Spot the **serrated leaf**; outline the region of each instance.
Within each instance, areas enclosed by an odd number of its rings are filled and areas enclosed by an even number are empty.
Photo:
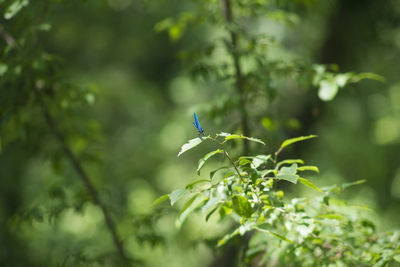
[[[290,182],[296,184],[299,177],[296,173],[297,171],[297,164],[293,164],[289,167],[283,167],[281,168],[276,176],[277,179],[289,181]]]
[[[182,146],[180,151],[177,156],[178,157],[184,153],[185,152],[193,148],[201,143],[204,139],[198,137],[190,140]]]
[[[302,167],[298,167],[297,170],[300,171],[313,171],[319,173],[319,171],[318,167],[314,166],[300,166]]]
[[[288,164],[294,164],[292,163],[304,164],[304,161],[300,159],[287,159],[282,161],[280,161],[279,164],[278,162],[276,166],[278,169],[281,165]]]
[[[178,189],[173,191],[169,196],[171,202],[171,206],[173,206],[177,200],[178,201],[181,198],[186,191],[186,188],[181,188],[183,189]]]
[[[261,140],[256,138],[243,136],[244,135],[232,134],[222,132],[217,136],[225,137],[225,140],[221,143],[224,143],[230,140],[237,139],[246,139],[250,141],[257,142],[262,144],[265,145],[265,143]]]
[[[309,139],[317,137],[317,135],[309,135],[307,136],[302,136],[298,137],[285,140],[282,144],[279,150],[280,150],[294,143]]]
[[[204,165],[208,159],[217,154],[225,153],[224,152],[224,150],[218,149],[217,150],[207,153],[203,158],[199,160],[199,162],[197,170],[197,174],[200,175],[200,171],[201,169]]]
[[[306,179],[299,177],[298,180],[300,182],[304,185],[319,192],[323,192],[320,188],[316,186],[312,183]]]
[[[201,180],[197,180],[191,183],[186,185],[186,189],[190,190],[194,188],[193,187],[197,184],[202,183],[210,183],[210,181],[205,179],[199,179]]]
[[[248,201],[246,197],[239,195],[234,195],[232,198],[232,207],[235,212],[242,217],[249,218],[253,212],[253,210],[250,203]]]
[[[153,207],[167,200],[168,198],[169,200],[170,194],[166,194],[164,195],[163,195],[158,198],[152,203],[151,207]]]

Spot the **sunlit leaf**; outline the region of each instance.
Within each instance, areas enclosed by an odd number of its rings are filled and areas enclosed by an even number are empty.
[[[346,183],[342,184],[342,189],[347,189],[349,187],[356,185],[362,184],[366,182],[366,180],[364,179],[360,179],[362,180],[358,180],[354,182]]]
[[[193,210],[199,206],[199,204],[203,202],[205,198],[205,196],[201,194],[197,194],[195,195],[187,201],[180,211],[177,218],[176,225],[178,228],[183,224],[187,217]]]
[[[280,148],[280,150],[294,143],[309,139],[317,137],[317,135],[311,135],[307,136],[304,136],[288,139],[283,142]]]
[[[269,230],[257,227],[255,229],[262,232],[268,233],[272,235],[277,238],[289,243],[294,244],[296,243],[286,237],[276,233]]]
[[[286,159],[288,160],[279,161],[281,162],[277,163],[276,167],[277,166],[278,169],[281,165],[288,164],[294,164],[292,163],[304,164],[304,161],[300,159]]]
[[[7,8],[4,14],[4,18],[6,19],[10,19],[14,17],[21,9],[29,4],[29,1],[27,0],[16,0]]]
[[[240,233],[239,230],[239,228],[237,228],[237,229],[233,231],[233,232],[226,235],[224,237],[218,241],[217,246],[218,247],[220,247],[225,244],[232,238]]]
[[[206,216],[205,221],[207,222],[214,213],[220,206],[220,204],[218,205],[211,210]]]
[[[177,200],[178,201],[181,198],[186,191],[186,188],[181,188],[183,189],[178,189],[173,191],[169,196],[171,202],[171,206],[173,206]]]
[[[335,81],[330,79],[331,80],[322,80],[319,85],[318,95],[321,100],[325,101],[329,101],[333,99],[336,95],[338,91],[339,88]]]
[[[200,171],[201,169],[204,165],[208,159],[217,154],[225,153],[224,152],[224,150],[218,149],[216,150],[211,152],[207,154],[201,159],[200,158],[197,170],[197,174],[200,175]]]
[[[197,138],[192,139],[190,140],[182,146],[180,151],[177,156],[179,157],[180,155],[189,150],[200,144],[204,139],[204,138],[197,137]]]
[[[256,138],[248,137],[241,135],[225,133],[221,132],[218,136],[225,137],[225,140],[222,142],[224,143],[230,140],[237,139],[246,139],[250,141],[257,142],[262,144],[265,145],[265,143],[261,140]]]
[[[336,214],[320,214],[322,215],[318,215],[317,218],[325,219],[340,220],[344,220],[344,217],[340,215]]]
[[[210,183],[210,180],[202,179],[201,180],[197,180],[187,185],[186,184],[186,189],[190,190],[194,188],[193,187],[197,184],[202,183]]]
[[[398,254],[394,256],[393,259],[398,262],[400,263],[400,254]]]
[[[319,171],[318,167],[314,166],[300,166],[302,167],[298,167],[297,170],[300,171],[313,171],[319,173]]]
[[[351,82],[357,82],[364,79],[370,79],[382,82],[384,82],[386,81],[385,77],[382,76],[374,73],[366,72],[364,73],[359,73],[353,76],[351,80]]]
[[[322,190],[306,179],[299,177],[298,180],[299,182],[308,187],[319,192],[323,192]]]
[[[224,169],[228,169],[230,167],[224,166],[222,167],[221,167],[217,169],[210,172],[210,178],[212,181],[212,179],[217,171]]]
[[[269,161],[267,160],[271,160],[271,155],[259,155],[255,156],[251,156],[241,157],[238,159],[247,159],[251,160],[252,168],[257,168],[263,164],[265,164]]]
[[[296,184],[299,177],[296,173],[297,171],[297,164],[293,164],[289,167],[283,167],[281,168],[276,176],[277,179],[289,181],[290,182]]]
[[[170,195],[171,194],[166,194],[164,195],[163,195],[158,198],[152,203],[152,207],[157,205],[169,199]]]

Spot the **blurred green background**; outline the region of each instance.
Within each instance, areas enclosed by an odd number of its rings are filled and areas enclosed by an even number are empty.
[[[81,158],[84,166],[111,211],[128,255],[141,260],[150,266],[212,266],[216,256],[207,243],[197,241],[212,239],[226,229],[212,221],[206,224],[201,216],[191,217],[180,230],[175,227],[176,209],[160,209],[155,217],[150,206],[157,197],[185,185],[196,178],[197,161],[208,149],[199,147],[177,159],[179,146],[198,135],[191,122],[194,110],[199,116],[203,127],[212,134],[221,131],[230,132],[239,121],[237,114],[214,116],[211,111],[219,103],[212,100],[228,86],[223,83],[192,79],[189,70],[191,60],[183,57],[217,35],[221,29],[189,24],[178,40],[172,40],[167,32],[155,31],[157,23],[182,11],[196,11],[197,2],[172,0],[145,2],[134,0],[114,0],[100,1],[63,1],[54,5],[49,16],[52,26],[48,32],[43,33],[39,42],[50,54],[57,55],[60,66],[58,71],[73,86],[78,85],[88,89],[85,98],[88,104],[76,114],[60,114],[60,127],[74,137],[71,145]],[[304,158],[311,165],[318,165],[322,173],[311,180],[320,186],[362,179],[368,180],[345,197],[352,203],[368,205],[375,210],[382,230],[400,227],[400,51],[400,1],[332,0],[312,3],[311,7],[299,11],[301,21],[289,29],[266,23],[262,25],[263,29],[282,42],[291,53],[321,64],[337,64],[341,71],[373,72],[385,77],[387,82],[365,81],[341,89],[335,99],[329,102],[321,102],[315,89],[292,86],[282,89],[279,101],[262,108],[255,106],[251,123],[253,136],[267,141],[269,153],[285,138],[316,133],[320,138],[300,144],[289,154]],[[29,138],[25,142],[18,139],[3,147],[0,156],[0,266],[114,266],[109,259],[115,251],[100,209],[87,201],[89,197],[74,171],[58,150],[58,144],[44,126],[28,129]],[[34,13],[34,3],[21,12]],[[289,193],[295,196],[310,193],[306,191]],[[201,173],[205,178],[212,164]],[[7,94],[7,88],[1,88],[2,94]],[[226,56],[217,54],[213,60]],[[41,115],[33,112],[32,117]]]

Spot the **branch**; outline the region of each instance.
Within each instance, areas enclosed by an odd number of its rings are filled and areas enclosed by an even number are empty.
[[[128,259],[124,252],[122,242],[118,236],[115,224],[114,223],[108,210],[105,205],[101,200],[98,192],[94,185],[89,178],[87,174],[79,161],[72,151],[66,143],[64,137],[61,132],[57,128],[54,120],[51,115],[49,110],[37,89],[34,89],[36,97],[37,97],[40,103],[46,123],[49,128],[51,132],[58,142],[65,155],[68,159],[86,188],[92,198],[94,204],[100,207],[104,217],[105,221],[113,240],[113,242],[123,262],[128,263]]]
[[[230,35],[232,50],[231,54],[234,62],[236,83],[236,88],[240,98],[240,102],[241,122],[243,130],[243,134],[246,136],[250,136],[250,130],[248,124],[248,119],[246,107],[246,101],[244,89],[243,77],[240,62],[240,58],[237,47],[237,41],[238,37],[236,33],[229,27],[228,30]],[[220,0],[222,7],[223,14],[228,25],[230,26],[234,21],[231,4],[231,0]],[[249,141],[244,139],[244,153],[246,156],[249,152]]]

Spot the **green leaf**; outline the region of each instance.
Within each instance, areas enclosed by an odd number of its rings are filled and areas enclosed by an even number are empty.
[[[182,146],[180,151],[177,156],[179,157],[180,155],[196,146],[200,144],[204,139],[203,139],[199,137],[192,139],[187,142],[187,143]]]
[[[294,143],[309,139],[317,137],[317,135],[307,135],[309,136],[304,136],[288,139],[283,142],[279,150],[281,150],[286,147]]]
[[[234,195],[232,198],[232,205],[233,209],[236,213],[242,217],[249,218],[253,212],[253,210],[250,203],[248,201],[246,197],[239,195]]]
[[[227,169],[230,167],[224,166],[222,167],[221,167],[217,169],[210,172],[210,179],[211,181],[216,172],[222,169]]]
[[[205,198],[204,197],[200,197],[201,195],[200,193],[193,196],[193,197],[188,200],[182,208],[178,215],[177,221],[176,222],[176,226],[179,228],[183,223],[186,219],[189,214],[201,203],[202,203]]]
[[[400,262],[400,254],[398,254],[394,256],[393,259],[398,262]]]
[[[217,246],[218,247],[220,247],[225,244],[232,238],[240,233],[239,228],[236,229],[236,230],[231,233],[226,235],[221,239],[218,241]]]
[[[374,73],[366,72],[364,73],[360,73],[353,76],[355,77],[352,77],[351,82],[357,82],[364,79],[370,79],[382,82],[384,82],[386,81],[385,77],[382,76]]]
[[[325,219],[340,220],[340,221],[344,220],[343,216],[336,214],[320,214],[322,215],[318,215],[317,218]]]
[[[289,239],[284,236],[280,235],[269,230],[257,227],[255,229],[259,231],[268,233],[282,240],[292,244],[295,244],[295,242],[293,242],[293,241]]]
[[[301,166],[300,168],[299,166],[297,170],[300,171],[313,171],[319,173],[319,171],[318,167],[314,166]]]
[[[197,180],[187,185],[186,184],[186,189],[190,190],[193,189],[194,186],[199,183],[210,183],[210,180],[202,179],[198,180]]]
[[[258,155],[254,157],[252,157],[252,163],[254,168],[257,168],[263,164],[265,164],[271,159],[271,155]]]
[[[8,65],[5,64],[0,62],[0,76],[2,76],[6,73],[8,69]]]
[[[366,180],[364,179],[360,179],[362,180],[358,180],[354,182],[346,183],[342,184],[342,189],[345,189],[352,186],[362,184],[366,182]]]
[[[262,178],[266,177],[268,174],[273,173],[275,176],[277,173],[278,172],[274,169],[268,169],[266,170],[260,171],[259,174]]]
[[[164,195],[163,195],[158,198],[152,203],[151,207],[153,207],[167,200],[168,198],[169,200],[170,194],[166,194]]]
[[[178,189],[173,191],[170,195],[169,197],[171,202],[171,206],[173,206],[177,200],[178,201],[181,198],[186,191],[186,188],[181,188],[183,189]]]
[[[239,164],[240,166],[244,166],[252,163],[252,161],[248,159],[244,158],[240,158],[239,160]]]
[[[219,205],[218,205],[214,208],[207,214],[205,219],[206,221],[207,222],[212,215],[212,213],[213,215],[215,211],[219,209],[218,208],[221,206]]]
[[[269,161],[267,160],[271,160],[271,155],[258,155],[256,156],[252,156],[240,157],[239,160],[244,159],[249,159],[251,160],[252,168],[257,168],[263,164],[265,164]]]
[[[224,150],[218,149],[217,150],[210,152],[203,157],[203,158],[199,160],[199,162],[197,170],[197,174],[200,175],[200,171],[201,169],[204,165],[208,159],[217,154],[225,153],[224,152]]]
[[[178,218],[180,218],[183,213],[191,206],[194,201],[199,195],[200,194],[196,194],[188,200],[185,204],[180,211],[178,215]]]
[[[294,164],[292,163],[304,164],[304,161],[300,159],[286,159],[288,160],[279,161],[281,162],[277,163],[276,167],[278,168],[282,165],[287,164]]]
[[[338,91],[339,88],[337,84],[334,80],[328,79],[330,80],[322,80],[319,85],[318,95],[321,100],[325,101],[329,101],[333,99],[336,95]]]
[[[312,183],[306,179],[300,177],[299,176],[298,181],[301,183],[306,186],[319,192],[323,192],[320,188],[316,186]]]
[[[29,1],[27,0],[16,0],[7,8],[4,14],[4,18],[6,19],[10,19],[14,17],[21,9],[29,4]]]
[[[265,143],[261,140],[256,138],[248,137],[241,135],[226,133],[222,132],[217,136],[225,137],[225,140],[222,142],[224,143],[230,140],[237,139],[246,139],[250,141],[257,142],[262,144],[265,145]]]
[[[299,177],[296,173],[297,171],[297,164],[293,164],[289,167],[283,167],[281,168],[276,176],[277,179],[289,181],[290,182],[296,184]]]

